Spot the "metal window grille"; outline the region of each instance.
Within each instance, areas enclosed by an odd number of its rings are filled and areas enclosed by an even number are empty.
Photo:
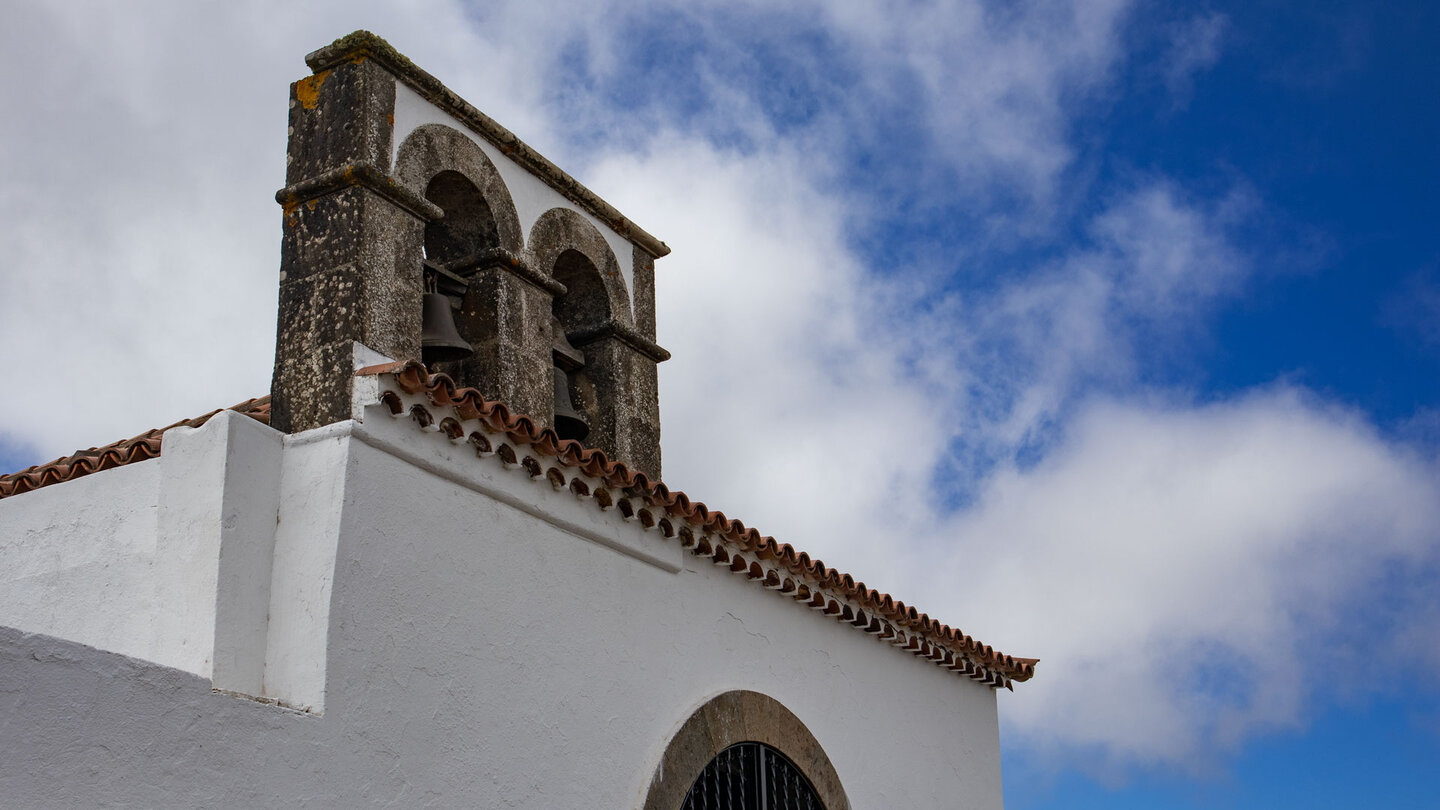
[[[705,767],[690,788],[680,810],[825,810],[810,783],[792,763],[775,749],[758,742],[744,742],[725,748]]]

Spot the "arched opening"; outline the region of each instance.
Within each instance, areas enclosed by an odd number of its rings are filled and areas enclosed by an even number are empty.
[[[719,694],[696,709],[670,741],[652,777],[642,810],[849,810],[850,804],[828,755],[802,721],[776,700],[757,692],[738,690]]]
[[[585,353],[571,345],[567,337],[610,321],[610,304],[600,272],[585,255],[569,248],[558,255],[551,276],[565,286],[566,292],[552,299],[553,360],[555,381],[555,427],[561,438],[584,440],[601,415],[603,406],[593,378],[593,369],[587,366]]]
[[[425,197],[444,211],[444,217],[427,222],[424,235],[423,306],[421,348],[423,361],[432,367],[446,363],[445,370],[453,374],[458,368],[450,364],[462,361],[473,355],[475,334],[467,334],[456,325],[456,313],[460,313],[469,285],[468,275],[460,272],[467,260],[500,244],[495,218],[481,191],[465,176],[453,170],[445,170],[437,173],[427,184]]]
[[[425,231],[424,245],[426,259],[437,264],[444,264],[464,258],[486,249],[498,247],[500,242],[496,221],[481,191],[463,175],[456,171],[446,170],[438,173],[428,183],[425,193],[425,198],[445,211],[444,218],[427,223]]]
[[[608,321],[611,315],[609,298],[599,270],[584,254],[574,249],[566,249],[558,256],[552,270],[552,277],[566,287],[566,294],[554,297],[552,311],[567,330],[572,332],[595,327]]]
[[[585,216],[569,208],[557,207],[543,213],[530,228],[526,255],[536,274],[552,285],[549,312],[574,348],[583,352],[584,370],[570,379],[573,403],[591,420],[584,443],[658,480],[660,469],[657,363],[669,356],[650,336],[635,330],[631,297],[622,263],[603,234]]]
[[[811,783],[792,762],[775,748],[759,742],[741,742],[725,748],[710,761],[691,785],[681,806],[681,810],[826,810]]]

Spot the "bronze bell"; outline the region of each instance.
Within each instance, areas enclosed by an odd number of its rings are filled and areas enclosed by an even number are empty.
[[[427,292],[423,296],[421,348],[423,362],[427,365],[466,359],[474,353],[473,347],[460,335],[455,325],[449,297],[441,293]]]
[[[552,357],[554,380],[554,429],[561,439],[583,440],[588,433],[589,428],[584,416],[574,407],[569,390],[569,373],[584,367],[584,355],[569,343],[559,319],[552,316]]]
[[[554,420],[555,430],[561,439],[571,439],[582,442],[588,433],[588,426],[582,414],[574,408],[569,392],[568,374],[556,365],[553,369],[554,375]]]

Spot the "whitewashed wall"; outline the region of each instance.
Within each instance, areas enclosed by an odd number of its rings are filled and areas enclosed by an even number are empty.
[[[221,539],[245,546],[252,535],[267,537],[273,533],[278,480],[270,468],[279,460],[280,435],[249,418],[225,411],[197,429],[176,427],[165,435],[163,457],[94,474],[0,501],[0,624],[68,639],[205,676],[212,674]]]
[[[42,591],[0,605],[0,657],[0,793],[23,806],[349,806],[378,804],[532,808],[622,808],[639,806],[667,741],[694,709],[716,694],[739,688],[766,693],[796,713],[827,751],[855,808],[1001,807],[998,732],[993,693],[690,555],[659,550],[651,563],[595,540],[624,548],[638,529],[615,518],[588,526],[564,518],[574,498],[417,428],[369,409],[365,423],[345,423],[285,440],[282,460],[265,455],[281,442],[272,431],[227,428],[227,484],[220,502],[250,505],[230,515],[259,526],[274,516],[279,530],[220,536],[219,574],[210,574],[224,609],[214,645],[229,659],[230,684],[311,708],[310,714],[216,693],[202,666],[168,668],[78,646],[72,640],[138,655],[124,632],[96,627],[66,641],[16,631],[66,634],[64,625],[34,621],[21,605]],[[2,542],[79,548],[104,541],[104,519],[73,521],[20,541],[8,535],[17,517],[75,510],[68,484],[0,501]],[[84,478],[88,500],[122,513],[131,499],[154,514],[155,461]],[[266,459],[267,478],[234,467],[241,457]],[[548,504],[561,519],[551,523],[522,508]],[[267,555],[273,563],[267,591],[255,585]],[[133,571],[115,579],[114,588],[138,587]],[[268,621],[255,628],[257,604],[267,604]],[[54,579],[56,594],[78,580]],[[136,523],[129,545],[144,545]]]

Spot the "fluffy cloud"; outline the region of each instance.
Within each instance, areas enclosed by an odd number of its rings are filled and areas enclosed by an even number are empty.
[[[945,576],[981,571],[985,577],[962,577],[969,611],[994,636],[1046,656],[1046,671],[1064,675],[1036,681],[1007,706],[1007,716],[1035,746],[1094,746],[1113,761],[1188,762],[1192,765],[1258,732],[1299,723],[1310,691],[1331,681],[1355,687],[1426,619],[1393,615],[1382,622],[1355,620],[1377,590],[1420,586],[1422,573],[1437,563],[1437,474],[1434,464],[1380,438],[1361,418],[1325,407],[1300,391],[1278,388],[1208,405],[1101,400],[1086,404],[1067,428],[1067,439],[1032,470],[1003,469],[989,479],[975,507],[950,524],[957,540]]]
[[[668,480],[782,539],[794,542],[1010,652],[1043,657],[1042,675],[1003,703],[1008,726],[1026,748],[1064,762],[1120,773],[1135,765],[1199,767],[1255,735],[1300,724],[1315,689],[1366,689],[1372,660],[1396,654],[1425,668],[1435,624],[1419,596],[1440,562],[1434,463],[1303,390],[1278,386],[1211,403],[1136,385],[1146,354],[1191,341],[1205,312],[1243,289],[1252,264],[1226,241],[1226,231],[1257,203],[1246,193],[1196,202],[1162,181],[1131,189],[1094,217],[1075,250],[1025,279],[896,318],[882,283],[837,245],[847,212],[807,186],[783,157],[717,156],[698,146],[658,143],[646,158],[615,159],[601,167],[606,188],[653,190],[651,221],[676,246],[678,260],[661,270],[662,337],[678,358],[663,369]],[[1381,588],[1409,594],[1405,612],[1375,605]],[[912,360],[925,351],[942,358],[943,380]],[[972,500],[958,511],[942,495],[951,486]],[[665,191],[663,179],[688,171],[691,182]]]

